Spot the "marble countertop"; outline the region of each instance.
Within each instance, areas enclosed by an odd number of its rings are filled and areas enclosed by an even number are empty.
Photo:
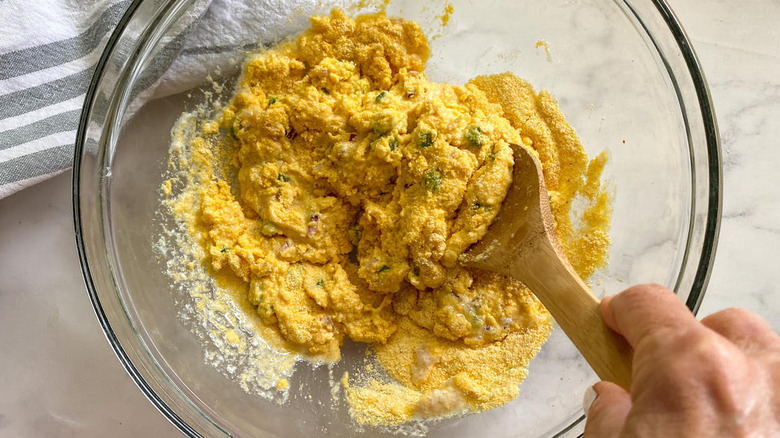
[[[0,437],[133,437],[137,436],[176,437],[180,434],[147,402],[115,358],[96,321],[83,284],[74,242],[71,208],[70,171],[0,201]],[[780,152],[780,45],[780,3],[774,0],[743,2],[735,0],[669,0],[693,42],[710,84],[722,138],[724,177],[724,204],[721,234],[713,273],[700,313],[700,317],[731,306],[744,307],[766,318],[776,330],[780,329],[780,270],[776,269],[780,251]]]

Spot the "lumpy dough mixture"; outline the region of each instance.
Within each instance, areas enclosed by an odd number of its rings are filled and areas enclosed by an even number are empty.
[[[457,258],[484,235],[497,214],[512,180],[513,157],[509,142],[535,148],[542,163],[560,240],[572,265],[584,279],[605,263],[608,244],[609,200],[600,180],[605,155],[590,161],[552,97],[510,74],[477,77],[462,87],[427,81],[424,70],[430,47],[418,24],[380,14],[350,18],[337,9],[328,17],[311,18],[311,28],[295,40],[248,57],[233,99],[202,124],[199,136],[189,143],[189,189],[197,201],[176,210],[199,234],[207,255],[204,261],[215,276],[231,278],[262,322],[265,337],[273,344],[321,361],[338,361],[344,337],[371,344],[380,364],[396,382],[376,380],[364,385],[353,385],[345,374],[343,381],[354,416],[363,423],[390,424],[466,411],[479,411],[503,405],[516,397],[527,366],[551,332],[551,316],[520,282],[497,274],[461,267]],[[586,207],[576,227],[569,216],[574,198],[584,198]]]

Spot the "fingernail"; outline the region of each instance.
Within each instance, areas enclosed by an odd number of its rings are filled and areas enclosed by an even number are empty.
[[[590,409],[593,403],[596,399],[598,395],[596,391],[594,390],[593,386],[589,386],[586,391],[583,398],[583,410],[586,416],[587,416]]]

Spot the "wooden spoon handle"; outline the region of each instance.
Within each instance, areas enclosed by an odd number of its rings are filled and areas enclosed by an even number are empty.
[[[523,280],[545,306],[600,378],[617,384],[629,391],[631,384],[633,350],[624,338],[607,327],[600,314],[599,301],[588,289],[569,265],[558,257],[552,246],[541,245],[535,249],[539,252],[530,264],[517,264],[514,268],[523,271],[514,276]]]

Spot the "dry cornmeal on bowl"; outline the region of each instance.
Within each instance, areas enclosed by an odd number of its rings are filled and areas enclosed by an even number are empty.
[[[513,157],[510,142],[534,148],[542,164],[558,237],[571,264],[583,279],[607,262],[610,198],[600,178],[607,155],[590,159],[553,98],[510,73],[478,77],[461,86],[428,81],[424,71],[430,48],[418,23],[379,14],[350,17],[335,9],[329,17],[313,17],[310,28],[296,39],[249,55],[230,101],[197,114],[183,114],[174,134],[164,205],[187,232],[179,244],[187,247],[232,305],[219,306],[219,314],[232,313],[232,320],[251,321],[252,330],[274,349],[316,362],[338,362],[344,338],[371,344],[377,362],[391,379],[342,377],[353,417],[362,424],[397,425],[415,418],[431,418],[495,408],[515,399],[530,362],[552,331],[551,318],[539,301],[518,281],[501,275],[461,266],[457,258],[484,235],[497,214],[512,180]],[[218,323],[214,332],[224,332],[228,344],[245,348],[236,331]],[[292,382],[283,373],[265,380],[284,392]],[[573,199],[585,200],[581,216],[571,220]],[[201,312],[216,306],[200,300]]]

